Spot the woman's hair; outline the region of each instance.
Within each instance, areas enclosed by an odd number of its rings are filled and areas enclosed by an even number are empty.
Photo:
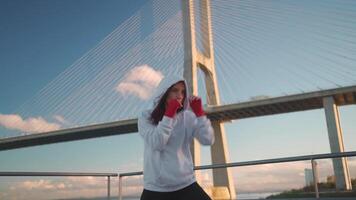
[[[166,100],[170,91],[175,84],[180,83],[184,83],[185,86],[185,82],[183,81],[179,81],[176,83],[171,85],[165,92],[161,97],[162,98],[157,97],[158,100],[155,103],[156,106],[155,107],[151,114],[150,118],[152,123],[155,125],[156,125],[161,121],[163,117],[165,112],[165,108]],[[186,95],[185,93],[184,97],[183,102],[185,101]],[[179,112],[184,109],[182,108],[177,111]]]

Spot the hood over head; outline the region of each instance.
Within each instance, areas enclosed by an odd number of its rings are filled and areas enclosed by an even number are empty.
[[[183,107],[185,111],[186,110],[189,108],[189,102],[188,98],[189,98],[188,94],[189,94],[186,80],[182,77],[173,75],[169,76],[165,76],[161,81],[158,86],[155,90],[154,94],[151,97],[152,106],[153,110],[157,105],[159,101],[161,98],[170,87],[178,82],[183,81],[184,81],[186,94],[185,95],[185,99],[183,103]]]

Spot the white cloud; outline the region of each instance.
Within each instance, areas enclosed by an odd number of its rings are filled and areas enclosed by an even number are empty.
[[[61,189],[65,189],[66,187],[67,186],[63,183],[56,183],[49,180],[45,180],[41,179],[41,180],[30,181],[26,181],[22,182],[16,187],[17,189],[34,190],[50,190],[57,189],[55,190]]]
[[[66,178],[45,179],[35,180],[27,180],[19,182],[9,186],[7,193],[8,199],[50,199],[67,198],[86,198],[102,196],[106,195],[107,189],[107,177],[68,177]],[[112,189],[117,187],[117,178],[111,180]],[[112,196],[117,195],[117,190],[113,189],[111,192]]]
[[[83,188],[90,187],[92,188],[93,186],[96,187],[100,188],[105,185],[107,178],[105,177],[68,177],[64,180],[66,180],[65,184],[68,185],[75,185],[76,188]]]
[[[147,65],[143,65],[134,68],[127,74],[126,75],[124,79],[117,85],[116,90],[117,91],[124,95],[134,95],[144,100],[147,100],[152,95],[152,91],[156,88],[162,79],[163,77],[162,73],[159,71],[154,70],[154,69]]]
[[[22,119],[22,117],[18,115],[12,114],[7,115],[1,114],[0,115],[0,125],[8,129],[18,130],[23,132],[30,133],[36,133],[52,131],[57,130],[60,128],[60,124],[52,123],[48,122],[41,117],[33,117],[26,119]]]

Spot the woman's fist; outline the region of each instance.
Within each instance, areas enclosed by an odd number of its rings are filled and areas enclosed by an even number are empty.
[[[182,106],[178,100],[176,99],[172,99],[168,100],[166,107],[165,116],[172,118],[174,117],[177,111],[181,106],[182,108]]]
[[[191,96],[189,99],[190,106],[197,117],[199,117],[205,115],[202,104],[201,98],[196,96]]]

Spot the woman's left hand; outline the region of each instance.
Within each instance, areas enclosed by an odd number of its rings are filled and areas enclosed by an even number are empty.
[[[190,106],[197,117],[199,117],[205,115],[202,104],[201,98],[196,96],[191,96],[189,99]]]

